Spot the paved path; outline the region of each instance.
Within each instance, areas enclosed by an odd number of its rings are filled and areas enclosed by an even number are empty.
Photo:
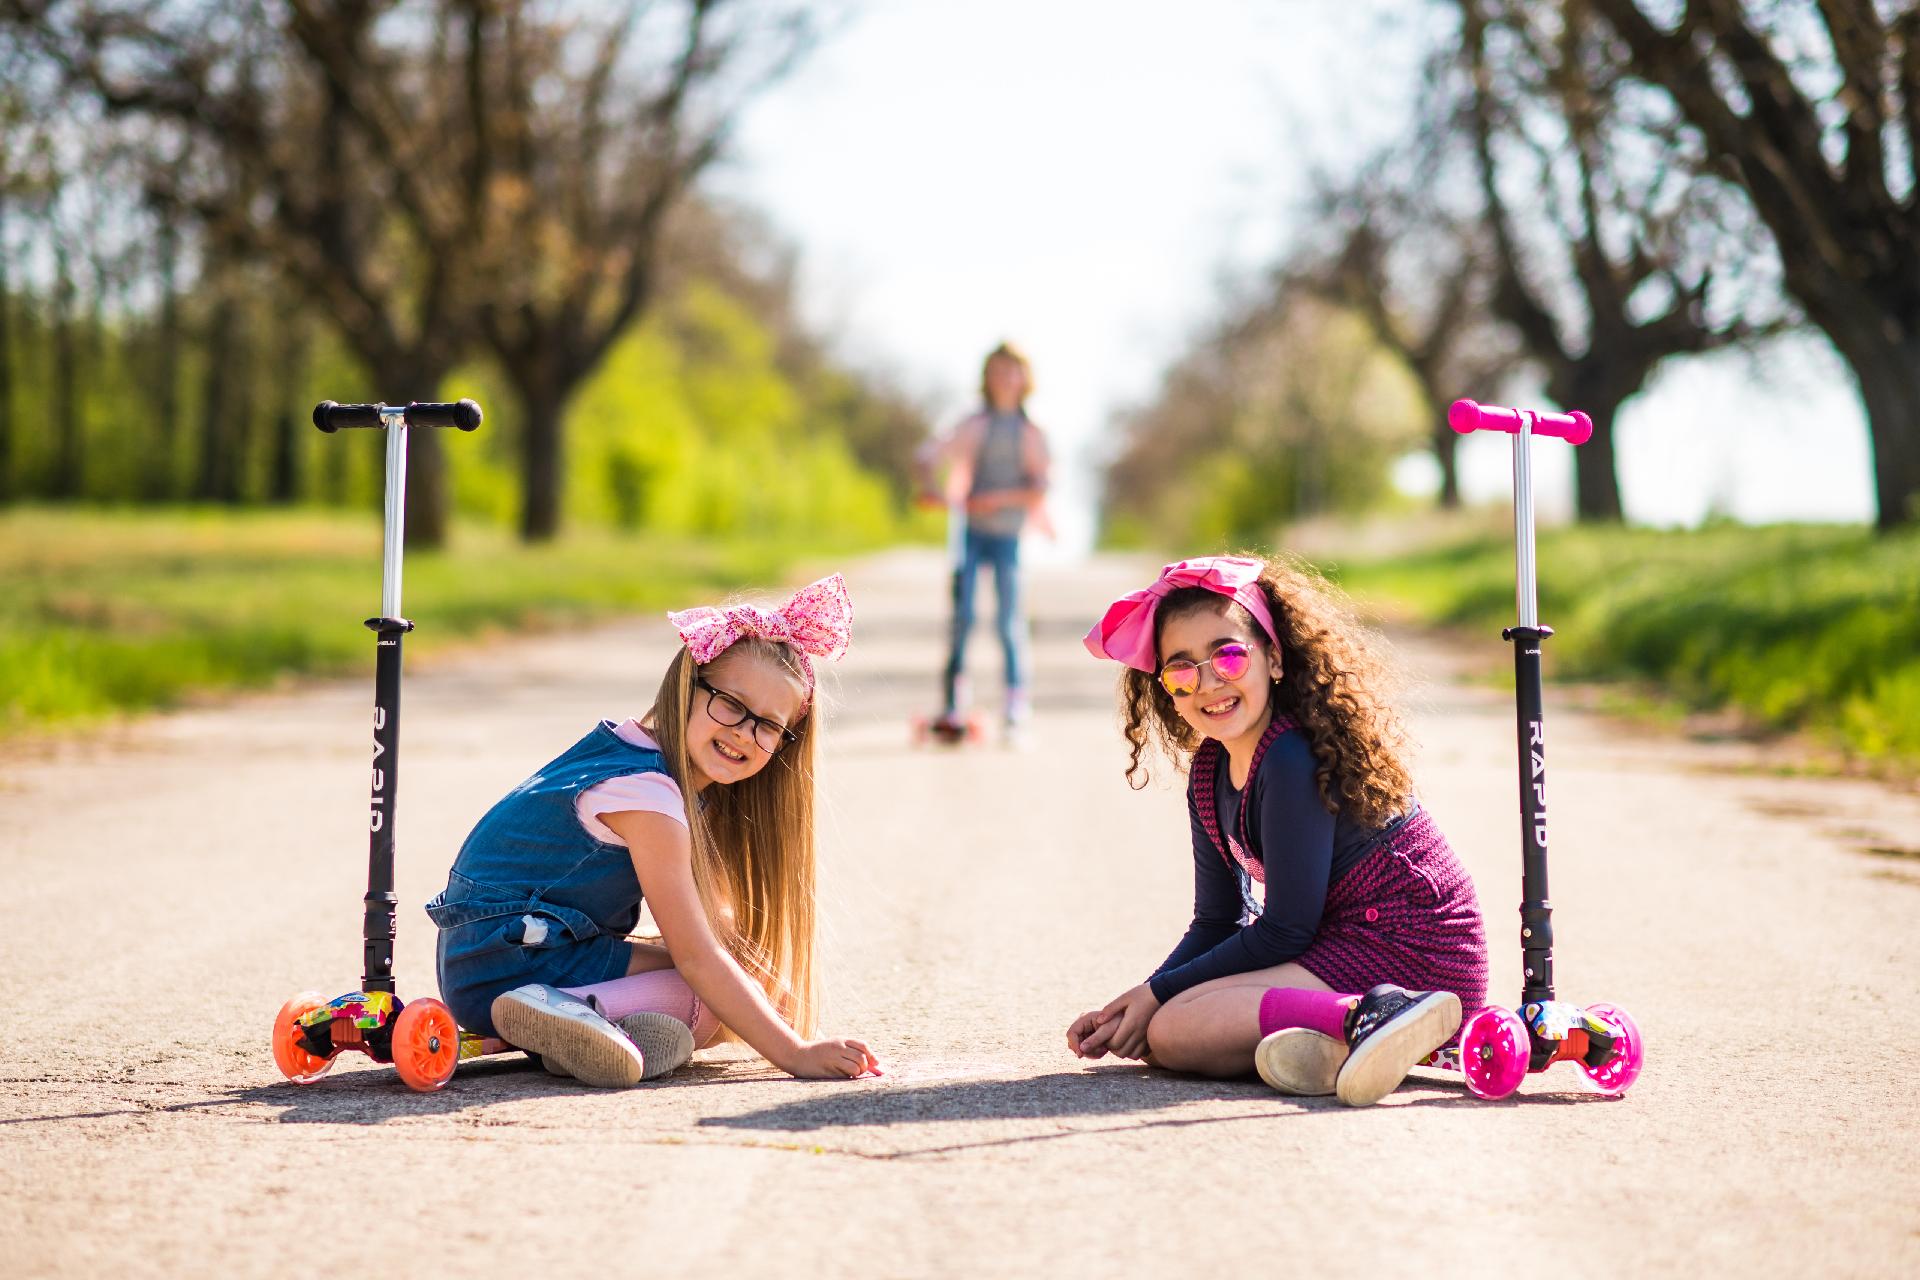
[[[1868,784],[1742,773],[1739,749],[1656,738],[1568,712],[1553,715],[1555,882],[1563,994],[1620,1001],[1637,1015],[1651,1046],[1646,1076],[1625,1101],[1594,1099],[1564,1066],[1493,1105],[1434,1075],[1367,1111],[1069,1057],[1065,1023],[1143,976],[1182,928],[1189,867],[1179,793],[1125,787],[1108,667],[1080,654],[1078,631],[1138,570],[1114,562],[1042,575],[1036,744],[1028,753],[909,751],[905,721],[928,701],[941,630],[938,560],[908,552],[857,566],[858,643],[842,674],[825,763],[824,892],[832,1029],[870,1038],[894,1069],[877,1082],[796,1083],[747,1060],[704,1060],[659,1088],[594,1093],[504,1060],[468,1068],[444,1093],[418,1097],[357,1056],[312,1089],[279,1083],[266,1047],[273,1010],[300,988],[346,989],[356,977],[369,693],[358,680],[172,715],[61,747],[11,748],[0,762],[0,873],[9,892],[0,968],[0,1256],[11,1274],[290,1274],[311,1269],[554,1275],[582,1256],[616,1275],[806,1275],[1231,1274],[1305,1263],[1308,1273],[1920,1274],[1920,1165],[1914,1065],[1920,1057],[1920,802]],[[408,677],[398,968],[403,997],[430,989],[431,927],[420,912],[465,830],[489,802],[598,715],[641,710],[670,649],[665,626],[645,622],[500,648]],[[1518,988],[1510,712],[1498,689],[1455,680],[1447,653],[1410,642],[1423,794],[1478,878],[1495,942],[1495,991]],[[992,688],[995,657],[983,643],[975,665]]]

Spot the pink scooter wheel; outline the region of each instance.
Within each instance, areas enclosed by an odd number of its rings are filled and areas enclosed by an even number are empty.
[[[1636,1023],[1625,1011],[1610,1003],[1599,1003],[1587,1006],[1587,1012],[1612,1027],[1621,1037],[1612,1058],[1601,1067],[1595,1068],[1580,1064],[1594,1091],[1615,1098],[1624,1094],[1637,1079],[1642,1070],[1644,1057],[1644,1040]]]
[[[1532,1048],[1522,1019],[1513,1010],[1491,1005],[1477,1013],[1462,1032],[1460,1043],[1461,1069],[1469,1090],[1480,1098],[1494,1100],[1510,1096],[1527,1073]]]

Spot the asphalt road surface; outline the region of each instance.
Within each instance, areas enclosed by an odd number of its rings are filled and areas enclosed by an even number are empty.
[[[271,1017],[293,992],[354,986],[363,885],[371,678],[230,701],[64,742],[11,745],[0,756],[0,866],[9,902],[0,950],[0,1259],[19,1275],[449,1273],[766,1276],[1401,1274],[1919,1275],[1920,800],[1868,782],[1778,775],[1746,747],[1635,728],[1549,703],[1558,978],[1565,999],[1615,1001],[1635,1014],[1650,1046],[1644,1077],[1624,1100],[1599,1099],[1563,1064],[1496,1104],[1472,1099],[1455,1078],[1424,1073],[1369,1111],[1068,1055],[1066,1023],[1144,977],[1182,930],[1191,888],[1184,808],[1176,785],[1126,788],[1110,665],[1086,657],[1077,638],[1112,594],[1140,584],[1140,565],[1115,560],[1034,574],[1037,719],[1029,748],[912,749],[907,723],[931,705],[945,624],[940,559],[907,551],[854,565],[855,649],[835,680],[823,760],[823,903],[830,1031],[867,1038],[891,1069],[863,1082],[795,1082],[732,1050],[707,1054],[655,1087],[594,1092],[504,1057],[467,1065],[440,1094],[410,1094],[389,1069],[352,1055],[310,1088],[281,1082],[268,1052]],[[405,692],[398,969],[402,997],[432,993],[432,928],[422,912],[469,825],[501,793],[601,717],[641,712],[674,643],[663,621],[640,621],[475,651],[409,675]],[[1517,997],[1519,884],[1510,701],[1494,682],[1463,679],[1459,650],[1401,636],[1423,797],[1475,875],[1489,916],[1496,994]],[[998,657],[983,626],[972,666],[991,705]]]

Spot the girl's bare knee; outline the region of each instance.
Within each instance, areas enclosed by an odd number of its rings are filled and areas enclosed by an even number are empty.
[[[1167,1006],[1156,1012],[1147,1029],[1148,1051],[1152,1065],[1175,1071],[1188,1070],[1189,1022],[1182,1006]]]

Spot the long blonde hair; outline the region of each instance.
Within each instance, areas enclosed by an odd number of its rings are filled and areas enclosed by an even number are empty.
[[[1273,713],[1290,717],[1306,736],[1315,758],[1317,788],[1329,812],[1346,812],[1365,825],[1379,828],[1404,812],[1413,795],[1404,728],[1388,697],[1395,675],[1370,630],[1360,623],[1335,589],[1309,569],[1265,556],[1259,583],[1277,632],[1283,675],[1273,690]],[[1143,756],[1154,749],[1183,764],[1202,743],[1202,737],[1180,714],[1156,675],[1128,668],[1121,678],[1123,733],[1132,748],[1126,778],[1137,790],[1149,780]],[[1228,598],[1200,587],[1170,591],[1157,608],[1156,631],[1172,618],[1193,609],[1228,605]],[[1257,635],[1259,625],[1246,616]]]
[[[772,1003],[803,1037],[813,1035],[819,1005],[814,962],[816,935],[816,853],[814,815],[814,717],[811,706],[788,728],[796,736],[757,773],[737,783],[709,785],[699,797],[692,792],[686,742],[688,718],[694,707],[695,679],[704,671],[684,646],[670,664],[644,723],[655,738],[686,800],[695,887],[713,931],[743,968],[762,985]],[[749,636],[733,644],[717,662],[730,655],[761,658],[803,679],[796,653],[786,644]]]

